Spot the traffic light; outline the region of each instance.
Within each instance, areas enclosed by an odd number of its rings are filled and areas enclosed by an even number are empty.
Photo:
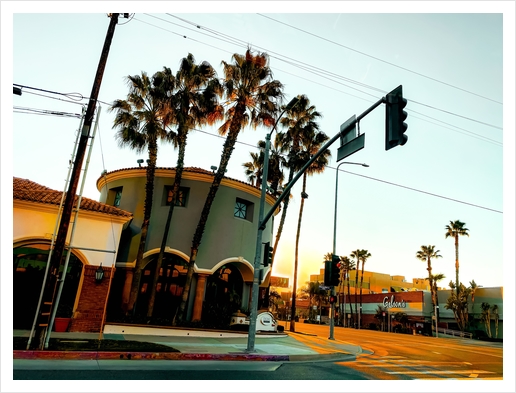
[[[331,295],[329,298],[329,303],[332,304],[336,303],[336,297],[335,295]]]
[[[325,261],[324,286],[338,286],[340,278],[340,257],[332,253],[332,261]]]
[[[270,242],[266,242],[268,243],[265,243],[264,248],[263,261],[264,267],[267,267],[270,263],[272,266],[272,259],[273,251],[273,247],[270,246]]]
[[[407,112],[403,110],[407,104],[407,100],[403,98],[402,89],[402,84],[386,95],[386,115],[385,138],[385,151],[399,145],[403,145],[407,142],[408,138],[404,133],[405,133],[408,127],[405,121],[407,117]]]

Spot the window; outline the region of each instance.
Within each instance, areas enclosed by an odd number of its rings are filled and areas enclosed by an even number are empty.
[[[116,187],[118,188],[113,188],[109,190],[108,197],[106,203],[119,208],[120,204],[122,195],[122,191],[123,187]]]
[[[189,193],[189,188],[183,187],[179,187],[177,194],[175,196],[175,206],[186,207],[188,195]],[[173,186],[165,186],[165,205],[169,207],[172,200],[172,196]]]
[[[252,222],[253,214],[253,210],[254,204],[248,201],[238,198],[236,198],[235,206],[234,211],[234,217],[245,219]]]

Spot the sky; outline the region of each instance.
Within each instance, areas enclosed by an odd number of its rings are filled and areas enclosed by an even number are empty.
[[[444,273],[443,288],[455,277],[455,241],[445,238],[445,226],[456,219],[465,223],[470,235],[459,239],[460,281],[467,285],[473,280],[483,287],[503,286],[514,281],[514,2],[403,2],[403,10],[391,2],[295,2],[249,2],[233,14],[235,2],[129,2],[130,18],[118,20],[98,97],[101,108],[97,130],[82,196],[97,200],[100,194],[95,184],[102,172],[137,166],[137,159],[148,157],[117,146],[112,127],[114,114],[109,112],[109,103],[127,96],[126,76],[156,72],[167,66],[176,72],[181,58],[192,52],[197,62],[208,61],[222,78],[221,61],[230,62],[233,53],[243,54],[248,46],[254,51],[268,53],[274,78],[284,83],[285,101],[304,93],[322,114],[319,128],[331,138],[339,132],[341,124],[354,115],[358,116],[400,84],[407,102],[408,143],[385,151],[385,108],[383,103],[360,121],[360,132],[365,134],[365,147],[343,161],[369,164],[369,168],[346,164],[339,165],[336,254],[349,255],[354,249],[367,249],[371,254],[365,270],[403,276],[408,280],[427,277],[426,264],[415,258],[422,245],[434,245],[442,257],[432,262],[433,273]],[[79,122],[77,116],[89,97],[109,22],[106,12],[115,11],[122,3],[98,2],[59,2],[59,9],[52,2],[2,2],[2,164],[2,212],[12,212],[9,190],[12,175],[63,191]],[[331,147],[332,158],[325,173],[308,178],[299,249],[299,286],[323,268],[323,256],[332,250],[333,240],[336,181],[338,139]],[[218,136],[216,127],[207,127],[189,134],[184,165],[208,169],[219,164],[224,139]],[[292,188],[293,194],[272,274],[292,278],[301,181]],[[239,136],[226,176],[245,181],[243,165],[268,130],[244,129]],[[160,145],[157,166],[174,168],[178,155],[172,146]],[[21,96],[11,95],[9,83],[25,86]],[[3,231],[13,228],[2,213]],[[65,113],[60,115],[35,114],[34,110]],[[1,237],[9,250],[9,237]]]

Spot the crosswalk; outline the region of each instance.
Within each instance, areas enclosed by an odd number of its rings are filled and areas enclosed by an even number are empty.
[[[439,362],[423,360],[414,360],[401,356],[376,356],[360,356],[354,363],[354,368],[368,370],[374,369],[375,373],[383,373],[392,378],[423,380],[452,379],[478,379],[501,380],[503,378],[490,371],[477,369],[471,367],[471,363],[465,362]]]

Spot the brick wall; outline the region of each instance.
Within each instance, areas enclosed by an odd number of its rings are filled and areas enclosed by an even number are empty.
[[[80,332],[100,332],[105,304],[107,297],[111,275],[114,274],[115,269],[110,267],[103,267],[104,273],[104,280],[100,283],[96,283],[95,276],[95,272],[99,266],[84,265],[84,277],[78,305],[71,322],[69,331]]]

